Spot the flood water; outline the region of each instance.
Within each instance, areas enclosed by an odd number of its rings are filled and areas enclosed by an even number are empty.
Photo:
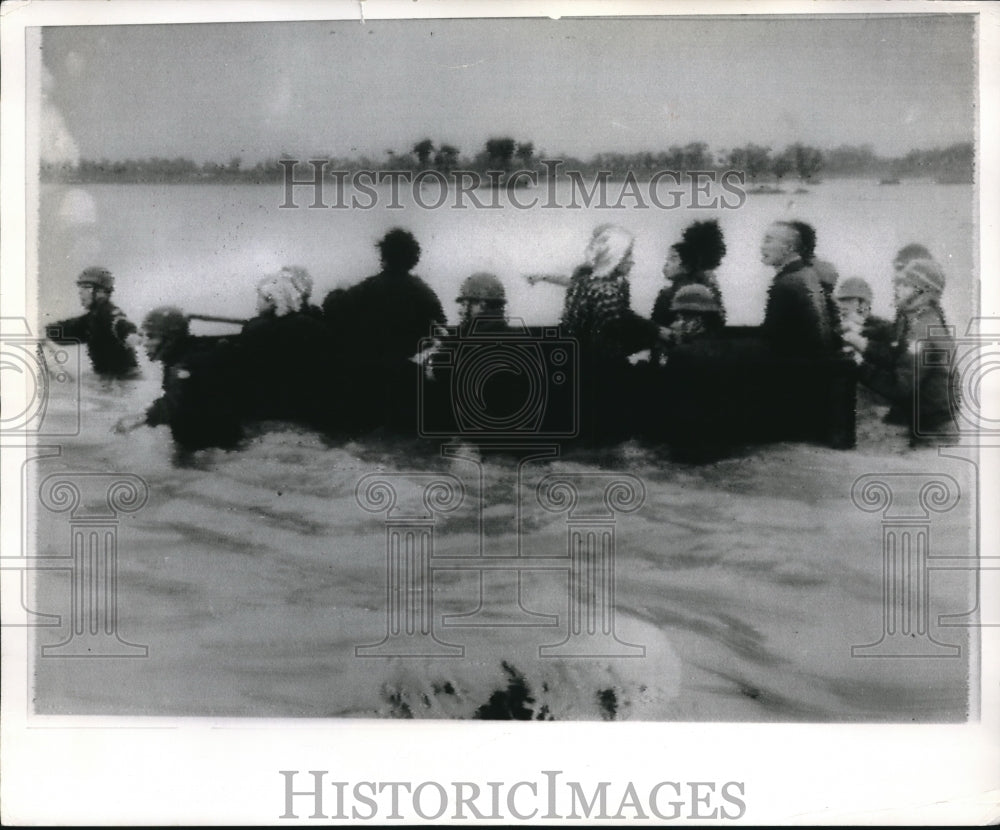
[[[530,444],[503,455],[381,438],[339,444],[285,425],[263,432],[237,452],[205,451],[179,464],[165,427],[113,435],[118,418],[143,410],[159,391],[156,367],[146,366],[142,381],[102,385],[83,368],[75,392],[57,389],[45,417],[67,424],[80,412],[80,434],[61,441],[61,453],[29,464],[30,493],[55,474],[70,478],[99,502],[108,481],[88,473],[132,474],[149,487],[146,503],[117,524],[117,636],[149,650],[144,658],[34,659],[34,699],[37,713],[323,717],[474,717],[750,721],[955,722],[970,717],[969,677],[977,678],[974,630],[939,619],[973,610],[972,570],[932,570],[918,609],[930,628],[912,632],[919,653],[907,660],[851,651],[884,638],[883,533],[900,518],[858,508],[851,491],[860,476],[878,474],[894,488],[894,503],[920,506],[919,492],[930,477],[954,480],[961,497],[923,522],[933,556],[967,558],[976,555],[974,464],[930,449],[907,450],[905,439],[879,421],[884,408],[862,399],[857,450],[839,451],[802,443],[745,447],[726,459],[699,465],[676,464],[659,448],[627,443],[598,452]],[[418,270],[438,291],[450,316],[458,283],[473,270],[494,270],[508,287],[511,312],[533,323],[557,320],[562,296],[555,287],[519,288],[520,273],[571,269],[595,224],[614,220],[637,232],[634,305],[648,314],[666,249],[693,218],[719,217],[730,251],[719,277],[732,323],[759,321],[767,279],[755,250],[766,222],[789,215],[816,222],[820,253],[848,275],[865,275],[876,289],[876,311],[889,314],[888,271],[893,252],[908,241],[924,241],[947,265],[946,313],[960,327],[972,314],[972,189],[913,183],[887,189],[860,182],[829,182],[801,195],[753,196],[736,211],[348,211],[278,210],[283,194],[271,187],[131,186],[44,189],[41,209],[40,304],[49,321],[75,312],[72,279],[84,265],[102,263],[118,275],[117,301],[133,320],[165,301],[205,314],[250,315],[256,279],[286,263],[307,266],[317,280],[316,296],[378,270],[372,244],[394,223],[412,228],[426,251]],[[33,609],[62,616],[62,626],[34,629],[37,646],[59,644],[70,635],[72,585],[68,572],[43,571],[31,578]],[[36,556],[68,555],[78,516],[32,504]],[[569,565],[573,533],[605,533],[601,573],[586,588]],[[385,644],[390,608],[401,608],[403,634],[429,623],[434,635],[403,656],[400,638]],[[430,543],[425,559],[387,556],[387,539],[401,527]],[[392,484],[398,501],[390,513],[362,495],[373,474]],[[578,502],[570,510],[546,500],[546,481],[571,481]],[[576,618],[576,589],[604,597],[597,621]],[[447,481],[456,503],[422,501],[425,485]],[[606,487],[622,480],[638,494],[631,505],[606,499]],[[430,579],[388,567],[404,560]]]

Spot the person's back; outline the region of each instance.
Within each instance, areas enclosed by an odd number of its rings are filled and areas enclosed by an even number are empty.
[[[826,296],[819,274],[811,265],[816,241],[815,231],[807,223],[778,221],[770,226],[761,245],[761,260],[776,270],[768,291],[762,330],[766,342],[779,356],[815,358],[832,349],[835,342],[834,322],[830,318]]]
[[[420,246],[410,232],[395,227],[377,243],[382,270],[353,286],[333,290],[324,300],[323,311],[343,373],[344,386],[351,398],[348,431],[357,432],[388,425],[410,430],[416,422],[415,411],[416,366],[412,359],[420,349],[421,340],[431,335],[435,326],[445,325],[446,318],[438,297],[426,283],[411,272],[420,259]]]
[[[816,356],[831,347],[832,333],[826,314],[826,302],[820,282],[814,270],[803,261],[799,260],[786,265],[777,272],[769,288],[762,328],[763,335],[773,347],[788,356]]]
[[[384,271],[367,279],[347,292],[347,300],[352,316],[351,327],[354,333],[354,344],[363,360],[379,364],[391,364],[407,359],[416,353],[421,339],[430,335],[434,324],[442,324],[445,319],[440,302],[431,288],[419,277],[407,272]]]

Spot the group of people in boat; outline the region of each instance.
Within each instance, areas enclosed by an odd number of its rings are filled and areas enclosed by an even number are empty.
[[[377,241],[381,271],[351,286],[330,291],[319,306],[312,299],[313,280],[303,268],[286,267],[257,284],[257,314],[233,337],[201,337],[191,334],[190,316],[174,305],[153,309],[137,328],[113,302],[114,277],[106,268],[88,267],[77,278],[84,314],[48,327],[50,340],[85,343],[95,374],[125,380],[137,375],[136,339],[163,368],[162,395],[140,416],[120,421],[119,430],[168,424],[178,445],[189,448],[237,446],[248,421],[291,420],[329,433],[356,436],[379,430],[419,432],[419,406],[455,404],[454,376],[442,341],[455,337],[510,334],[505,287],[495,275],[479,271],[465,279],[458,294],[462,319],[450,330],[438,295],[415,271],[422,250],[411,232],[395,227]],[[701,372],[712,374],[713,360],[733,359],[775,366],[849,365],[855,379],[889,404],[888,421],[908,426],[915,440],[921,430],[947,434],[957,395],[947,361],[919,361],[919,349],[954,350],[941,305],[945,273],[926,248],[915,243],[900,250],[893,263],[894,321],[872,316],[872,288],[861,276],[840,280],[834,266],[815,257],[816,231],[800,221],[776,221],[766,229],[760,248],[761,261],[774,270],[762,324],[740,340],[738,349],[726,348],[726,309],[715,273],[727,251],[719,223],[711,219],[691,223],[669,250],[662,271],[665,283],[647,319],[632,310],[630,290],[634,236],[619,225],[603,224],[594,229],[580,265],[570,274],[530,274],[526,283],[550,282],[566,287],[558,333],[576,349],[579,435],[608,442],[645,434],[681,440],[679,436],[657,434],[658,412],[672,405],[671,371],[695,355]],[[524,394],[516,379],[508,378],[491,393],[502,397]]]

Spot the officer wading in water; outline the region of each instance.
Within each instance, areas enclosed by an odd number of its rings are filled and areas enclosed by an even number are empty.
[[[114,287],[114,277],[107,269],[100,267],[89,267],[82,272],[77,279],[80,301],[85,310],[84,315],[60,321],[48,327],[47,332],[49,339],[55,343],[70,344],[78,341],[85,345],[95,373],[103,378],[116,379],[133,378],[138,375],[138,367],[134,348],[128,343],[128,338],[137,332],[136,327],[111,300]]]
[[[168,306],[154,309],[143,320],[142,333],[146,354],[151,360],[163,363],[162,395],[142,414],[121,419],[114,429],[121,434],[144,426],[168,426],[179,451],[189,451],[209,447],[234,448],[242,438],[236,368],[239,364],[237,350],[226,339],[194,337],[190,334],[188,317],[178,308]]]

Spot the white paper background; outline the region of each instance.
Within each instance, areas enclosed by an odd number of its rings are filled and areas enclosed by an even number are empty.
[[[962,726],[818,726],[764,725],[439,723],[56,718],[28,716],[27,629],[3,628],[2,806],[4,823],[276,824],[285,804],[280,769],[329,770],[327,781],[543,781],[542,770],[557,770],[588,788],[607,779],[615,792],[632,780],[642,793],[660,780],[745,782],[746,823],[986,823],[1000,819],[1000,722],[998,718],[998,629],[982,630],[981,722]],[[24,26],[258,19],[356,18],[361,3],[130,3],[81,1],[3,4],[2,151],[3,315],[35,314],[23,292],[26,235]],[[561,3],[377,2],[363,2],[365,17],[711,13],[848,13],[945,11],[936,3]],[[997,118],[1000,11],[987,3],[948,3],[947,11],[980,13],[980,153],[982,315],[999,316],[996,193],[1000,136]],[[21,547],[19,484],[23,450],[3,447],[3,556],[17,556]],[[983,451],[980,505],[1000,504],[997,449]],[[983,515],[983,556],[997,556],[996,516]],[[3,395],[16,403],[19,389],[5,378]],[[983,603],[996,608],[1000,596],[983,596]],[[309,814],[300,799],[299,816]]]

